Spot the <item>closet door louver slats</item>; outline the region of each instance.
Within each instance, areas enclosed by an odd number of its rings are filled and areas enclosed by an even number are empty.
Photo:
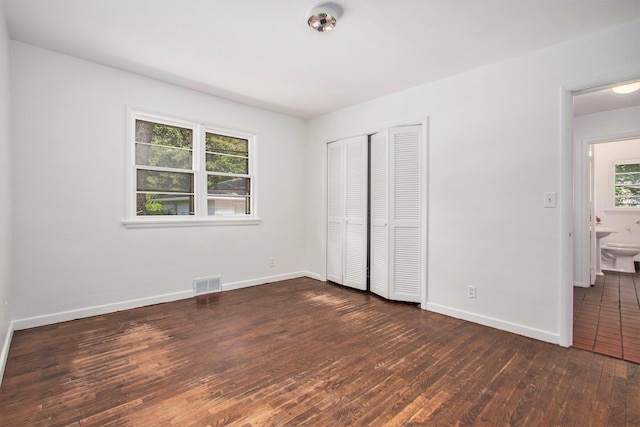
[[[423,192],[421,185],[421,126],[407,126],[390,129],[391,178],[393,182],[391,200],[393,215],[390,222],[390,231],[392,238],[390,242],[392,258],[391,265],[391,279],[390,299],[415,302],[420,302],[420,289],[424,279],[421,274],[423,261],[421,239],[422,234],[421,225],[421,211]]]
[[[367,290],[367,243],[368,161],[367,136],[361,136],[338,141],[328,145],[328,194],[327,263],[327,279],[340,284],[363,290]]]
[[[368,145],[366,136],[361,136],[344,140],[346,177],[345,194],[345,203],[346,209],[345,222],[344,267],[343,284],[361,290],[367,290],[367,214],[368,192]]]
[[[385,298],[389,298],[389,229],[388,225],[389,201],[389,178],[388,159],[389,155],[388,144],[388,130],[370,136],[370,162],[371,166],[370,179],[370,231],[370,290],[375,293]]]
[[[342,265],[343,257],[343,229],[342,225],[343,219],[343,177],[344,171],[343,152],[343,148],[342,144],[330,144],[328,147],[328,218],[327,241],[327,279],[337,283],[342,284],[343,269]]]
[[[426,264],[426,231],[424,227],[426,196],[423,186],[423,161],[422,125],[391,128],[373,135],[350,138],[328,144],[328,183],[327,278],[333,282],[363,290],[367,290],[367,267],[369,267],[369,290],[383,297],[394,300],[413,302],[421,302],[421,290],[425,286]]]

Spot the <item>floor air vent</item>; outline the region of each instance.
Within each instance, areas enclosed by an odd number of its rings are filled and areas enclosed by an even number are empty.
[[[199,295],[211,293],[220,292],[221,290],[221,276],[212,277],[195,279],[194,278],[193,285],[194,295]]]

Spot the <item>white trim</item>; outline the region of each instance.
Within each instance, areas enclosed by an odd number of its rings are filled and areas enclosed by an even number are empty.
[[[193,288],[188,290],[125,301],[88,307],[14,320],[12,323],[14,330],[21,330],[89,317],[146,306],[162,303],[175,301],[194,297]],[[293,273],[271,276],[245,281],[226,284],[223,284],[222,291],[226,291],[264,284],[274,282],[296,278],[305,276],[305,272],[293,272]]]
[[[324,281],[322,275],[317,273],[314,273],[309,271],[305,271],[304,274],[305,277],[308,277],[312,279],[320,281]]]
[[[605,209],[604,212],[609,214],[620,215],[636,215],[640,214],[640,208],[615,208],[611,209]]]
[[[71,310],[14,320],[14,324],[15,330],[21,330],[63,322],[130,309],[156,304],[189,298],[193,296],[193,289],[190,290],[130,300]]]
[[[243,219],[242,217],[232,216],[214,219],[197,219],[190,216],[186,219],[164,219],[128,220],[120,221],[125,228],[131,229],[152,228],[192,227],[219,226],[258,225],[263,221],[259,218],[249,218]]]
[[[611,172],[612,176],[608,183],[609,191],[609,209],[605,209],[606,214],[607,213],[613,214],[628,213],[636,214],[640,213],[640,207],[615,207],[615,189],[618,185],[616,183],[616,166],[621,165],[636,164],[640,164],[640,159],[635,159],[631,160],[627,159],[622,159],[620,160],[612,160],[610,173]],[[614,142],[625,141],[623,140],[618,140]],[[637,138],[629,138],[633,140]]]
[[[569,89],[561,87],[559,91],[560,105],[560,127],[559,131],[560,153],[560,184],[559,207],[560,223],[559,236],[560,240],[559,257],[559,267],[560,273],[558,279],[558,319],[557,344],[566,347],[571,346],[573,341],[573,322],[574,242],[574,203],[573,178],[574,170],[573,159],[574,155],[573,138],[573,94]]]
[[[429,116],[424,116],[421,123],[422,129],[422,144],[420,164],[421,170],[422,205],[421,208],[421,252],[422,254],[421,277],[423,281],[423,289],[421,289],[421,308],[426,309],[428,302],[428,274],[429,250],[428,246],[429,236],[428,220],[429,208],[429,181],[428,177],[429,173],[429,150],[430,146],[429,141]]]
[[[560,344],[560,338],[558,334],[553,332],[541,330],[536,328],[532,328],[527,326],[505,321],[491,317],[456,309],[450,307],[432,303],[427,303],[427,310],[471,322],[520,335],[554,344]]]
[[[229,291],[249,287],[272,283],[275,282],[303,277],[305,277],[306,273],[302,271],[298,271],[300,272],[295,272],[278,275],[264,277],[245,281],[222,285],[222,291]]]
[[[0,352],[0,386],[1,386],[7,361],[8,359],[9,351],[13,335],[14,329],[14,322],[12,321],[9,325],[2,348]]]

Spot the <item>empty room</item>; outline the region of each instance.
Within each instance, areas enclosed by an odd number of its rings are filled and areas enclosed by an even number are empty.
[[[347,0],[337,2],[230,0],[0,0],[0,426],[192,425],[196,426],[575,425],[640,425],[640,101],[640,33],[640,0],[409,1]]]

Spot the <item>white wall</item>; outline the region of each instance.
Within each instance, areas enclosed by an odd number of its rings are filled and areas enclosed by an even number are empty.
[[[11,333],[12,299],[11,295],[12,283],[11,253],[12,249],[11,196],[12,177],[9,108],[9,66],[8,45],[9,41],[5,25],[5,20],[2,6],[0,4],[0,382],[3,374]]]
[[[574,162],[575,174],[574,178],[575,232],[574,267],[574,285],[585,287],[590,285],[589,270],[589,236],[588,231],[589,223],[588,190],[589,174],[587,153],[589,144],[592,143],[614,139],[618,136],[627,137],[635,135],[640,136],[640,107],[635,107],[577,116],[574,121]],[[602,226],[611,227],[615,226],[609,216],[601,210],[596,214],[605,220]],[[616,216],[623,219],[624,224],[619,224],[616,220],[615,225],[625,227],[631,218],[636,218],[628,215]],[[613,239],[607,237],[603,242]]]
[[[559,192],[564,182],[561,128],[561,98],[563,85],[640,68],[640,51],[637,47],[640,23],[636,22],[492,65],[339,111],[310,121],[308,133],[307,206],[307,248],[308,270],[324,276],[325,165],[312,159],[324,159],[325,143],[349,135],[372,131],[386,124],[422,116],[429,116],[428,292],[426,308],[552,342],[562,342],[560,297],[572,283],[563,281],[562,253],[565,217],[571,214],[570,195],[559,193],[559,208],[543,209],[543,192]],[[477,285],[477,300],[467,299],[467,285]]]
[[[11,42],[12,119],[14,127],[14,288],[16,329],[138,305],[190,296],[193,278],[222,274],[223,288],[266,282],[305,274],[305,254],[299,249],[305,245],[304,214],[304,151],[305,123],[301,120],[230,102],[147,78],[16,42]],[[121,225],[125,212],[125,105],[151,109],[155,111],[239,130],[255,131],[258,135],[258,180],[260,225],[151,229],[126,229]],[[275,257],[275,267],[269,267],[269,257]]]
[[[632,139],[623,141],[599,144],[594,144],[594,160],[595,214],[601,218],[603,227],[613,228],[618,231],[602,239],[602,243],[613,242],[640,245],[640,223],[636,225],[636,220],[640,221],[640,210],[637,209],[633,212],[622,212],[613,209],[613,166],[614,162],[631,160],[640,162],[640,139]],[[634,258],[640,261],[640,255]],[[640,121],[640,107],[638,117]]]

